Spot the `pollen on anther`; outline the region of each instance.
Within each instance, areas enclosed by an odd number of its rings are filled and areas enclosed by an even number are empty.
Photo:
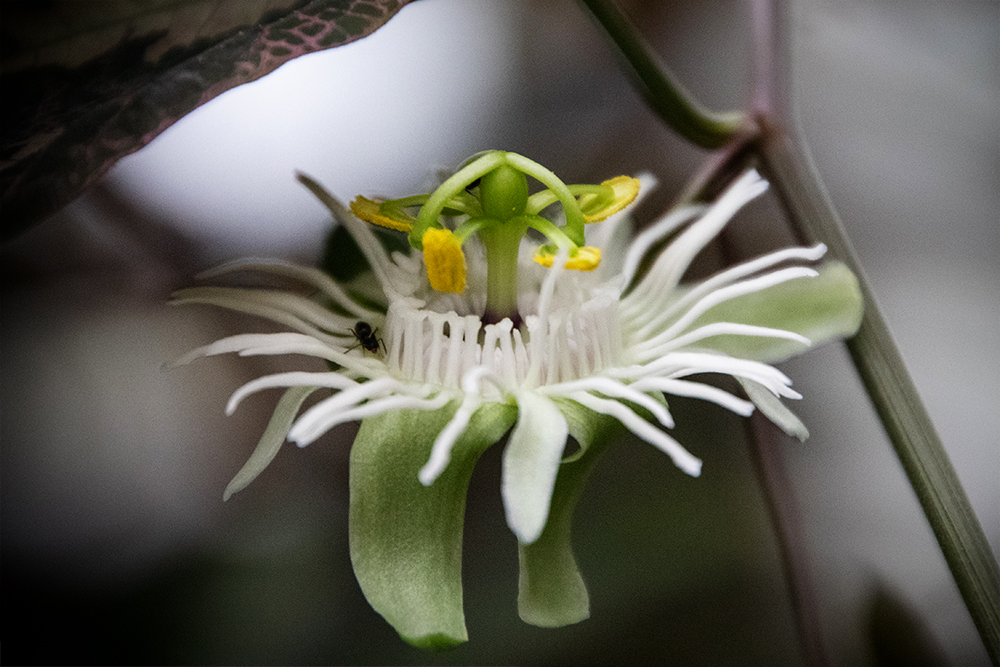
[[[458,238],[450,230],[431,228],[425,232],[422,239],[423,243],[424,260],[430,285],[435,291],[460,294],[465,291],[466,275],[465,258]]]

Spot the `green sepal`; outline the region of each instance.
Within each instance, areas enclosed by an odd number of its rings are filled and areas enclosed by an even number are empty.
[[[418,481],[418,472],[428,460],[435,439],[457,410],[457,400],[437,411],[402,410],[383,413],[363,420],[351,452],[349,532],[351,558],[357,579],[370,605],[396,629],[402,639],[417,647],[438,650],[448,648],[468,640],[463,611],[461,572],[462,540],[466,494],[474,466],[482,453],[505,435],[517,417],[515,405],[488,403],[474,413],[464,434],[455,443],[448,466],[432,485],[425,487]]]
[[[797,416],[763,385],[754,381],[743,378],[736,378],[750,399],[761,413],[788,435],[795,437],[804,442],[809,437],[809,433],[805,425]]]
[[[733,322],[793,331],[810,339],[812,347],[832,339],[851,337],[860,327],[863,310],[863,302],[857,279],[851,270],[841,262],[831,260],[820,267],[818,276],[793,279],[760,291],[730,299],[709,309],[690,326],[689,330],[714,322]],[[698,347],[712,349],[738,357],[772,363],[778,362],[807,349],[802,343],[785,339],[749,336],[719,335],[698,342]]]
[[[599,457],[622,431],[619,423],[610,417],[596,413],[571,400],[553,397],[567,421],[570,435],[580,445],[580,450],[562,461],[556,480],[547,523],[540,537],[530,545],[519,544],[519,579],[518,612],[523,621],[541,627],[559,627],[583,621],[589,617],[589,595],[572,551],[571,539],[572,517],[582,490]]]
[[[304,402],[319,387],[301,386],[288,388],[278,403],[267,426],[250,458],[237,473],[224,490],[223,501],[227,501],[232,495],[249,485],[270,463],[274,459],[284,442],[299,410]]]

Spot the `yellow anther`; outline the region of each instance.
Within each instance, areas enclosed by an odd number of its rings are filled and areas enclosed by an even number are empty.
[[[383,212],[379,203],[359,195],[351,202],[350,207],[353,213],[359,218],[367,222],[380,226],[409,233],[413,226],[413,221],[398,215],[394,216],[390,213]]]
[[[588,210],[588,204],[592,206],[596,203],[598,196],[593,194],[582,195],[579,202],[587,223],[601,221],[612,215],[621,211],[637,197],[640,187],[640,180],[629,176],[620,176],[603,182],[602,185],[611,187],[614,194],[613,199],[604,206],[596,210]]]
[[[585,246],[577,249],[575,253],[569,257],[564,265],[566,269],[582,271],[591,271],[597,268],[600,262],[600,249],[595,247]],[[552,268],[555,256],[543,246],[539,248],[533,258],[535,262],[547,268]]]
[[[539,248],[533,257],[533,261],[547,268],[552,268],[554,261],[554,255],[543,248]]]
[[[567,259],[565,266],[566,269],[581,271],[591,271],[597,268],[600,262],[600,251],[598,247],[585,246],[578,249],[577,253]]]
[[[424,261],[427,268],[427,274],[432,288],[440,292],[462,293],[465,289],[466,275],[465,259],[459,240],[450,230],[445,229],[429,228],[422,237]]]

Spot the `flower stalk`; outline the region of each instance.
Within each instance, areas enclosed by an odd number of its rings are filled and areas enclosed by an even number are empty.
[[[799,135],[788,88],[787,53],[789,46],[790,9],[787,0],[754,0],[753,5],[760,57],[757,108],[770,114],[761,118],[757,153],[773,181],[792,226],[800,239],[822,241],[856,273],[867,307],[858,333],[847,341],[847,349],[931,527],[992,663],[1000,665],[1000,569],[977,517],[912,380],[846,232]]]
[[[987,539],[914,386],[844,230],[799,137],[788,88],[789,0],[755,0],[751,2],[754,37],[754,80],[749,115],[731,114],[720,116],[704,111],[670,74],[611,0],[581,0],[610,38],[651,107],[677,132],[700,147],[727,147],[708,174],[704,174],[682,199],[692,202],[718,186],[719,177],[728,168],[756,158],[775,186],[792,226],[802,242],[822,242],[830,247],[832,255],[846,263],[857,277],[867,307],[859,332],[847,342],[851,357],[940,546],[993,664],[1000,664],[1000,571]]]
[[[634,25],[615,3],[609,0],[580,0],[610,39],[622,65],[651,108],[672,129],[695,144],[705,148],[720,148],[752,122],[751,117],[741,112],[714,113],[701,105],[683,86],[639,34]]]
[[[800,238],[821,240],[856,273],[866,304],[866,312],[858,333],[846,342],[851,358],[936,538],[974,623],[994,664],[1000,664],[1000,570],[981,526],[913,382],[837,215],[818,182],[801,144],[790,134],[771,129],[760,141],[760,152],[764,167],[775,181],[778,194]]]

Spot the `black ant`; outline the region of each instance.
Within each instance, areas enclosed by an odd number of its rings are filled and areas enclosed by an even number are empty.
[[[351,331],[357,340],[358,344],[348,349],[348,351],[359,346],[372,353],[378,354],[381,347],[384,351],[385,345],[381,337],[376,336],[378,329],[373,329],[370,324],[364,321],[359,321]]]

